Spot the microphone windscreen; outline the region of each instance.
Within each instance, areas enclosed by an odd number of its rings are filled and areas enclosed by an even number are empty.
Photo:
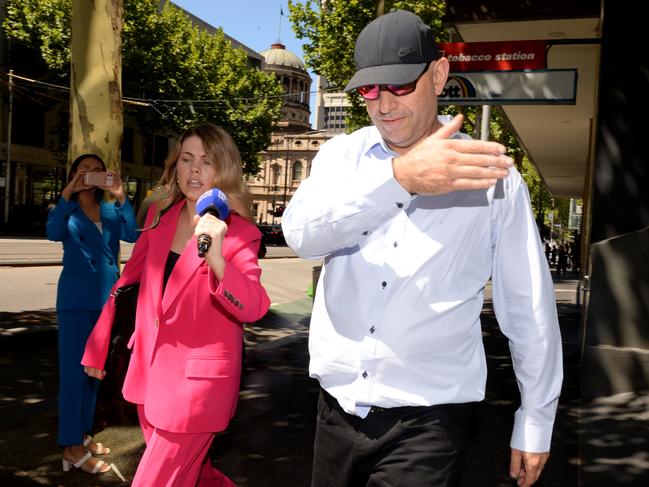
[[[228,217],[230,211],[226,194],[218,188],[213,188],[202,194],[197,201],[196,206],[196,213],[201,216],[208,212],[215,214],[219,219],[224,220]]]

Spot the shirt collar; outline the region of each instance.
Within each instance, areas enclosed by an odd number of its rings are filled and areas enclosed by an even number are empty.
[[[388,147],[386,142],[383,138],[378,130],[375,126],[370,126],[368,131],[366,139],[366,149],[364,154],[367,155],[376,150],[381,151],[384,156],[389,157],[398,157],[397,153]]]

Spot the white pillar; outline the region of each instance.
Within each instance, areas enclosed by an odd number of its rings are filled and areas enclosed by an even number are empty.
[[[481,123],[480,140],[485,140],[485,141],[489,140],[489,126],[491,109],[491,105],[482,105],[482,118]]]

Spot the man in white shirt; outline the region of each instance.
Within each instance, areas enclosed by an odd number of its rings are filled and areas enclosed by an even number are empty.
[[[493,303],[499,325],[509,342],[521,397],[511,440],[510,475],[523,487],[536,482],[549,455],[551,436],[562,380],[562,349],[552,282],[530,206],[528,190],[499,143],[473,140],[460,132],[461,116],[444,125],[437,118],[437,99],[448,77],[449,61],[440,54],[430,29],[414,14],[398,10],[375,19],[360,34],[355,45],[356,72],[345,91],[356,89],[364,97],[373,126],[338,136],[323,145],[313,163],[311,175],[301,185],[282,216],[286,241],[303,258],[324,260],[310,324],[310,373],[321,385],[314,456],[312,487],[455,485],[473,405],[484,398],[487,372],[479,319],[486,282],[492,279]]]

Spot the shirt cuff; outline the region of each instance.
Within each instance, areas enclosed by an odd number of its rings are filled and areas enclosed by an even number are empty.
[[[402,187],[394,177],[392,165],[392,158],[372,163],[372,170],[364,173],[363,176],[369,189],[366,194],[379,196],[375,201],[371,195],[370,197],[375,204],[386,209],[389,213],[394,214],[398,213],[402,208],[407,208],[412,200],[412,196]],[[378,193],[374,192],[378,189]]]
[[[549,452],[552,438],[553,424],[546,425],[535,423],[529,416],[518,410],[515,414],[513,431],[510,444],[511,447],[518,450],[531,453],[536,453]]]

